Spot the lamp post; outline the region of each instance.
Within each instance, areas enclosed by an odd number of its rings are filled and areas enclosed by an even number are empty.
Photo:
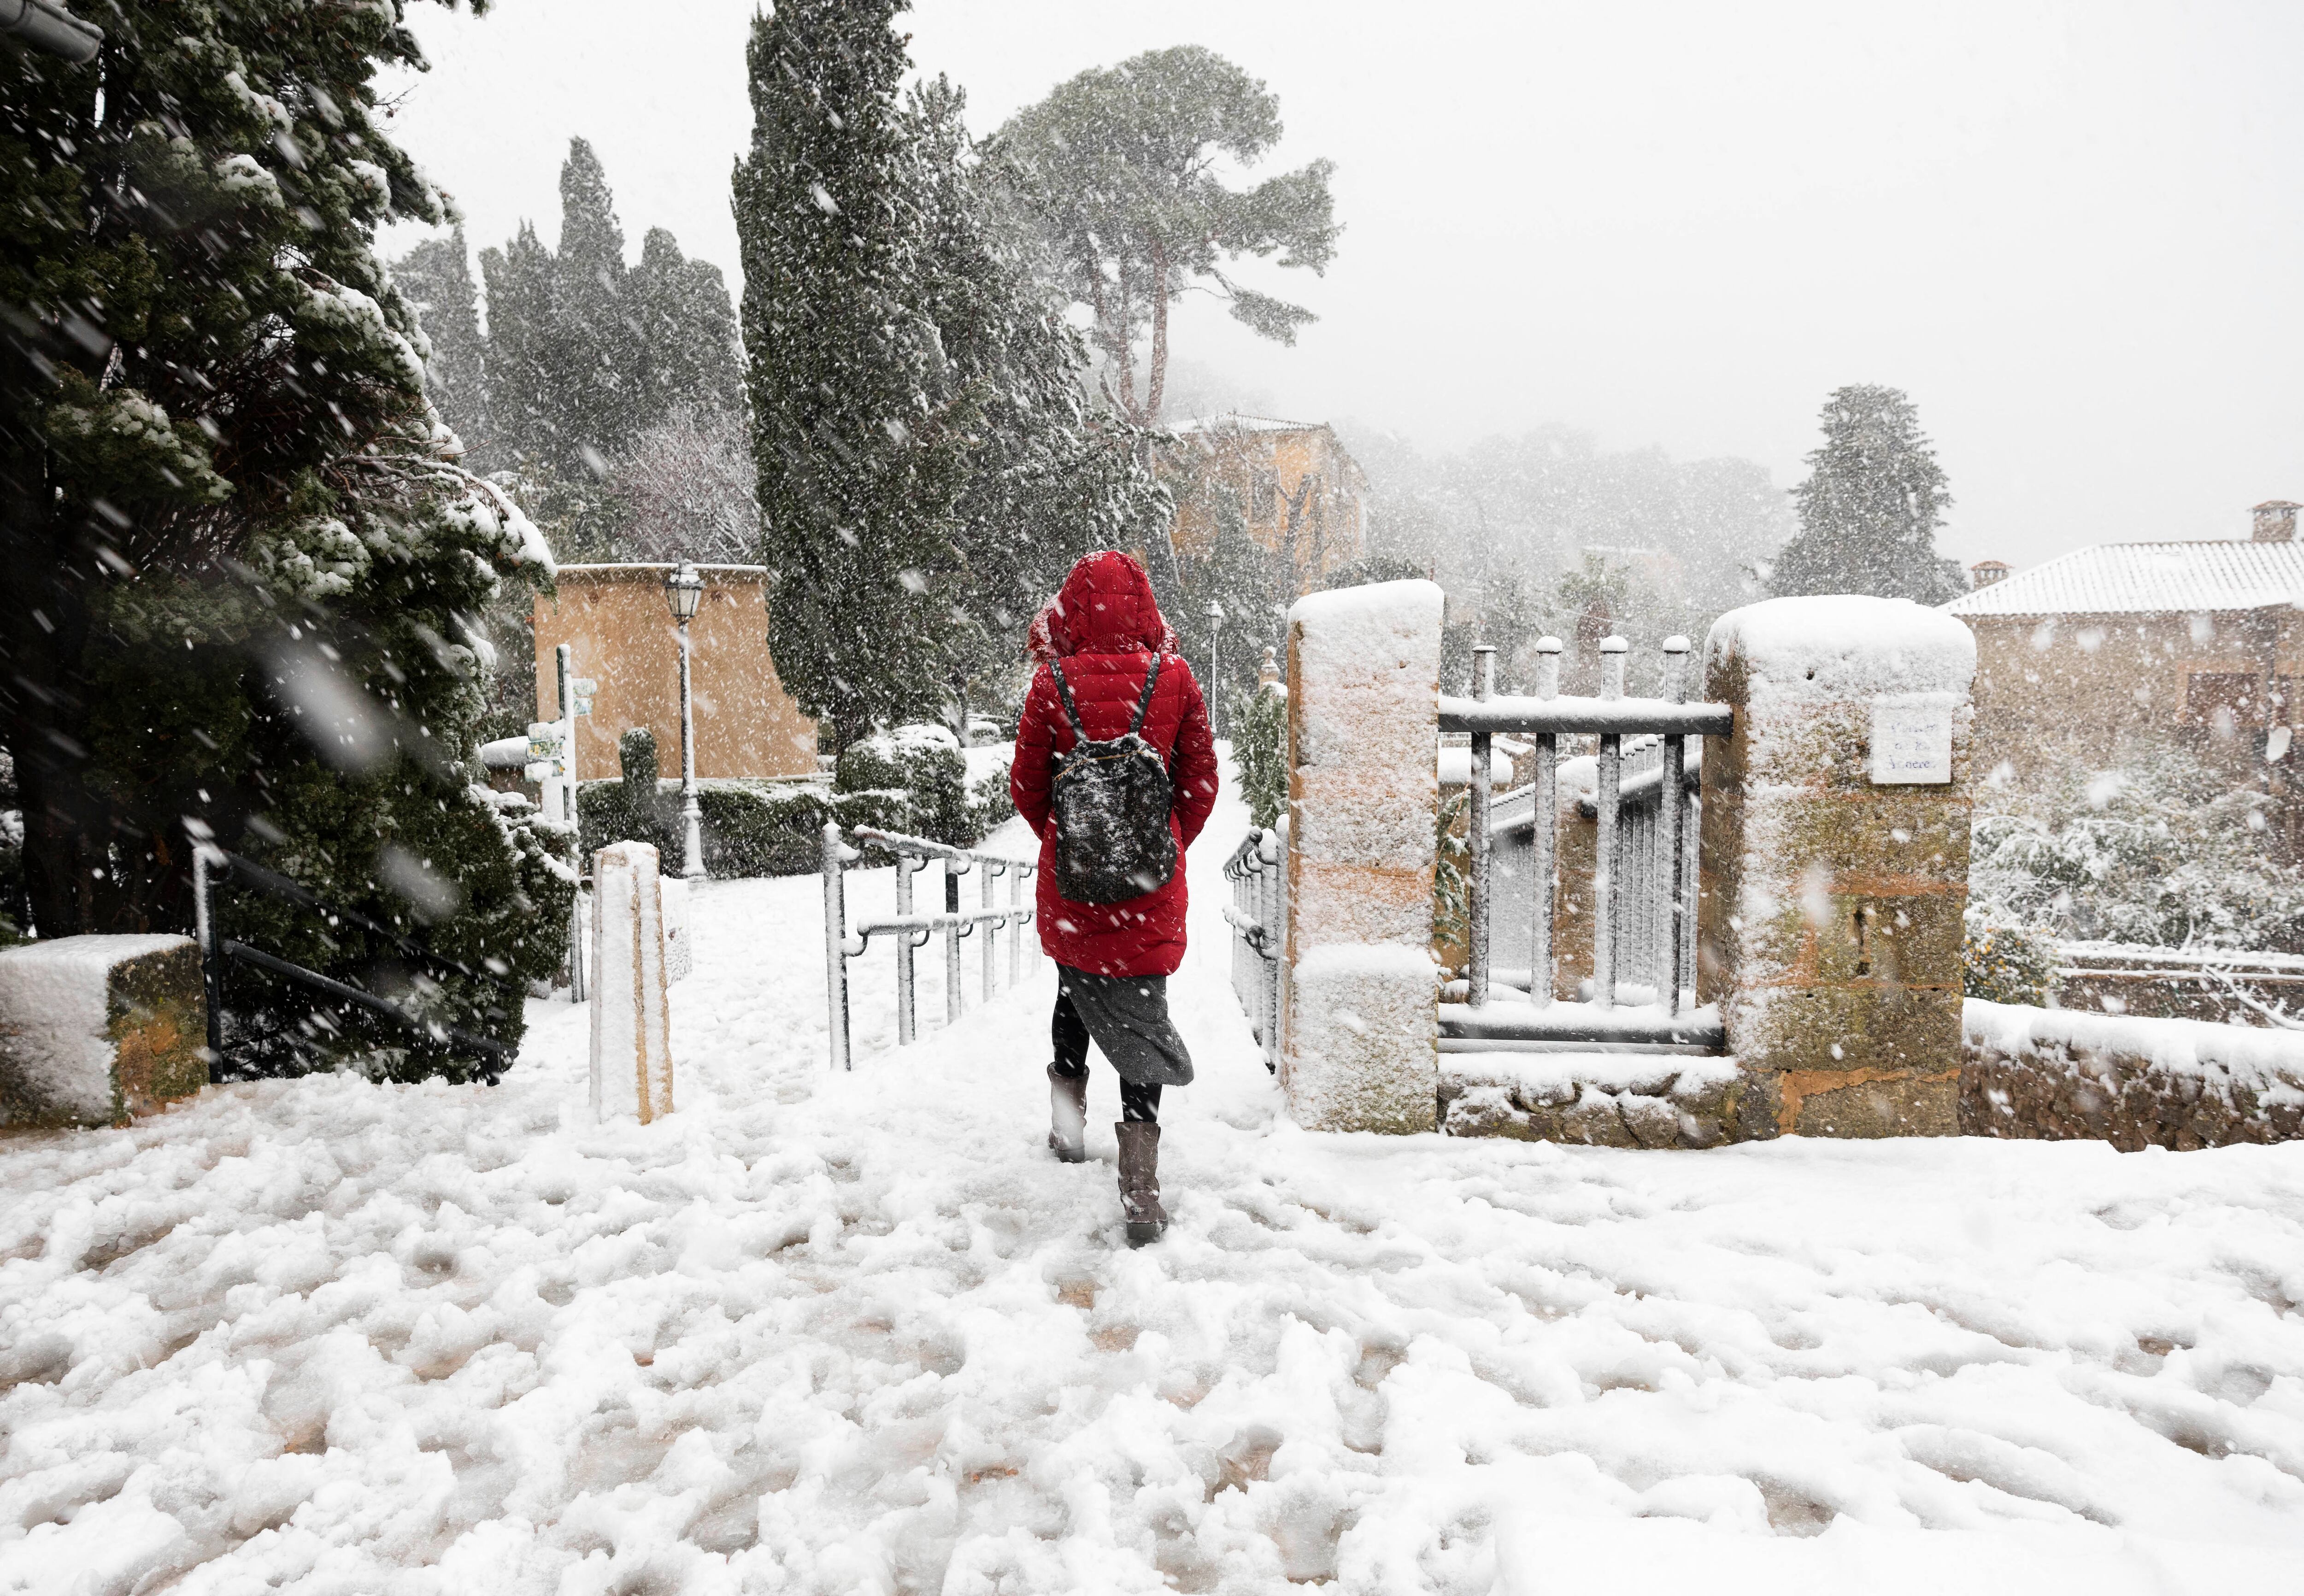
[[[1206,614],[1210,627],[1210,646],[1208,694],[1207,699],[1212,739],[1218,734],[1218,718],[1221,693],[1218,679],[1220,671],[1220,629],[1225,614],[1219,602],[1212,597],[1207,606]]]
[[[667,601],[678,626],[681,724],[682,728],[682,815],[684,834],[682,876],[691,881],[705,877],[701,854],[700,808],[698,798],[691,684],[691,644],[690,625],[699,605],[704,588],[703,579],[691,562],[683,558],[665,582]]]

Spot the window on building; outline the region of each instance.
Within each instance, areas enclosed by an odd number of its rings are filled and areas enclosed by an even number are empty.
[[[2266,721],[2262,678],[2254,673],[2192,671],[2187,677],[2185,710],[2187,721],[2202,725],[2215,725],[2221,717],[2229,717],[2228,725],[2238,727],[2262,725]]]
[[[1270,522],[1276,516],[1277,478],[1272,471],[1258,470],[1253,473],[1251,480],[1251,501],[1249,519],[1258,523]]]

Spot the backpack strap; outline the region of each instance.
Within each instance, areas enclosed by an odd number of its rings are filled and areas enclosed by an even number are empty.
[[[1084,743],[1089,740],[1080,719],[1070,687],[1062,670],[1061,662],[1052,659],[1049,663],[1054,680],[1068,720],[1074,733],[1077,742]]]
[[[1131,735],[1139,734],[1155,692],[1161,668],[1161,654],[1156,650],[1153,654],[1143,688],[1129,730]]]

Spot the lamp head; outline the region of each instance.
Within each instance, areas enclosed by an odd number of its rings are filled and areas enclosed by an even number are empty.
[[[691,620],[699,608],[704,589],[704,580],[692,563],[685,559],[665,578],[665,587],[668,604],[675,621],[684,623]]]

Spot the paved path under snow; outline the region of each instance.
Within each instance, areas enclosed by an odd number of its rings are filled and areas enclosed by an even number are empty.
[[[1193,858],[1195,953],[1173,986],[1201,1082],[1168,1098],[1165,1175],[1177,1228],[1155,1249],[1124,1249],[1112,1173],[1113,1079],[1097,1066],[1091,1164],[1065,1168],[1043,1153],[1048,972],[911,1051],[894,1051],[885,951],[859,980],[857,1070],[826,1076],[815,881],[717,882],[698,895],[698,973],[674,992],[679,1113],[648,1129],[586,1123],[583,1012],[541,1002],[523,1061],[501,1088],[379,1087],[337,1078],[231,1086],[133,1129],[0,1140],[0,1592],[1066,1592],[1283,1590],[1292,1579],[1357,1592],[2288,1592],[2304,1574],[2304,1146],[2122,1156],[2092,1144],[1783,1143],[1690,1154],[1300,1134],[1284,1120],[1229,991],[1216,866],[1246,823],[1229,796]],[[888,895],[885,871],[858,882],[867,908]]]

